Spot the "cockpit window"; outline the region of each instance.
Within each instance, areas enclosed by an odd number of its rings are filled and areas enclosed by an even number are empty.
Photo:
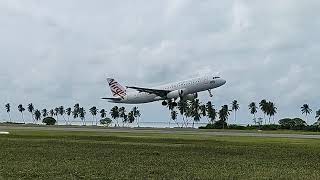
[[[217,79],[221,77],[213,77],[213,79]]]

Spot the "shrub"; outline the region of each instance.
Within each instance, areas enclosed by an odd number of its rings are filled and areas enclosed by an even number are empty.
[[[237,125],[231,124],[233,125],[230,125],[229,124],[228,129],[241,130],[245,130],[248,128],[244,126]]]
[[[43,119],[43,123],[45,123],[47,125],[55,125],[56,121],[53,117],[47,117]]]
[[[105,118],[100,120],[100,124],[105,125],[107,125],[108,128],[112,122],[113,121],[109,118]]]
[[[302,130],[306,128],[306,122],[299,118],[289,119],[291,118],[287,118],[279,120],[279,124],[280,124],[282,129],[287,129],[298,130]]]

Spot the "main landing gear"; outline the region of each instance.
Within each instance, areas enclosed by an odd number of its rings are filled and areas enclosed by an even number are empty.
[[[210,97],[214,97],[213,96],[211,89],[208,90]]]
[[[174,107],[176,107],[178,105],[177,102],[173,101],[163,101],[162,104],[164,106],[168,106],[166,105],[170,104]]]
[[[163,101],[162,104],[163,106],[167,106],[168,105],[167,101]]]

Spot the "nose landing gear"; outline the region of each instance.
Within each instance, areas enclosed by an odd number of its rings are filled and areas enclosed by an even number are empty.
[[[214,97],[213,96],[211,89],[208,90],[210,97]]]

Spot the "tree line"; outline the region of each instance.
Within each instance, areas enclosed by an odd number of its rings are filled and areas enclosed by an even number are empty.
[[[195,123],[199,123],[202,118],[206,118],[211,125],[215,124],[224,128],[229,124],[229,119],[232,112],[234,115],[234,124],[237,124],[237,113],[240,109],[240,106],[237,100],[232,101],[229,105],[227,104],[222,106],[218,109],[216,109],[215,105],[210,101],[203,103],[198,99],[192,100],[181,100],[177,103],[171,100],[169,100],[166,106],[169,110],[170,114],[170,121],[173,121],[180,128],[195,127]],[[21,121],[25,124],[25,111],[28,111],[33,122],[34,123],[41,123],[41,119],[48,117],[56,118],[57,123],[63,120],[66,125],[70,125],[72,120],[80,119],[82,125],[87,125],[86,118],[87,114],[85,108],[80,106],[77,102],[73,107],[74,108],[61,106],[51,109],[35,109],[34,105],[31,103],[25,107],[21,104],[16,108],[21,115]],[[116,127],[125,126],[134,122],[137,122],[138,128],[141,114],[137,106],[127,112],[125,107],[113,106],[109,113],[110,118],[106,117],[108,116],[107,110],[103,109],[98,109],[95,105],[88,110],[92,117],[92,125],[104,124],[109,125],[113,123]],[[248,109],[253,118],[253,123],[257,125],[275,124],[275,115],[279,112],[274,102],[263,99],[258,103],[252,102],[248,105]],[[301,112],[306,118],[306,122],[308,122],[308,117],[313,111],[308,104],[301,105]],[[10,103],[6,103],[5,109],[8,114],[8,118],[12,123],[11,112],[11,107]],[[316,113],[315,117],[319,123],[320,121],[320,108]],[[259,110],[263,113],[263,117],[256,117]],[[179,114],[182,118],[182,122],[177,121]]]
[[[81,107],[78,103],[73,106],[73,108],[70,107],[66,108],[64,106],[60,106],[49,110],[45,108],[41,110],[35,109],[34,105],[31,103],[25,108],[21,103],[17,108],[21,115],[21,120],[24,124],[26,123],[25,118],[25,111],[28,111],[32,120],[32,123],[37,124],[41,123],[41,120],[50,117],[55,119],[57,124],[62,118],[66,125],[70,125],[72,121],[71,119],[80,119],[82,125],[87,125],[86,117],[87,113],[84,107]],[[127,113],[126,107],[120,107],[114,106],[110,111],[109,115],[115,120],[115,126],[120,126],[118,119],[121,118],[122,120],[122,126],[129,124],[127,123],[132,123],[138,120],[138,127],[139,125],[139,119],[141,115],[140,111],[138,107],[134,107]],[[88,110],[92,117],[92,125],[98,125],[99,123],[105,125],[110,125],[113,121],[108,117],[107,110],[103,109],[98,109],[95,105]],[[5,104],[5,109],[8,115],[10,122],[12,122],[11,113],[12,109],[10,103]]]

